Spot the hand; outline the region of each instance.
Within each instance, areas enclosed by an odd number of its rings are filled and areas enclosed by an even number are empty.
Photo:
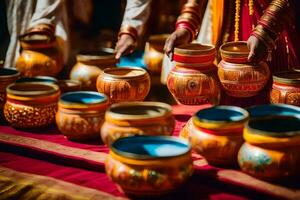
[[[137,45],[136,41],[134,39],[131,35],[127,34],[122,34],[119,39],[116,45],[115,50],[116,54],[115,58],[118,60],[123,55],[125,55],[133,52]]]
[[[189,31],[185,29],[181,28],[180,29],[176,29],[168,38],[166,41],[164,48],[165,53],[166,53],[171,60],[173,60],[173,53],[174,47],[179,45],[181,44],[185,44],[189,43],[191,37]]]
[[[247,45],[250,51],[249,53],[248,60],[251,62],[257,62],[257,63],[266,58],[268,54],[268,50],[266,45],[260,40],[256,37],[255,36],[251,36],[248,38]]]

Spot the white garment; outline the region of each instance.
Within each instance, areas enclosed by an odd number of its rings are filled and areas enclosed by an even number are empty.
[[[136,28],[137,32],[138,32],[138,36],[141,36],[143,33],[145,26],[147,20],[150,14],[150,6],[151,0],[127,0],[127,2],[123,19],[121,27],[122,26],[129,25],[132,27]]]
[[[39,24],[49,24],[56,25],[56,36],[59,36],[64,42],[64,58],[65,62],[67,61],[68,49],[66,21],[66,13],[64,5],[64,0],[6,0],[7,16],[7,20],[8,30],[10,34],[10,43],[7,51],[5,60],[4,67],[9,68],[15,67],[15,62],[19,55],[20,51],[20,45],[17,38],[27,30]]]

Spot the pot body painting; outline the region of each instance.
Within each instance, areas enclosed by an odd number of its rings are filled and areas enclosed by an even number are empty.
[[[80,82],[82,86],[82,89],[96,91],[96,85],[97,77],[99,76],[103,69],[113,67],[115,67],[117,61],[116,61],[115,57],[114,50],[109,48],[104,48],[99,51],[83,51],[78,54],[76,58],[77,62],[72,69],[70,73],[70,79],[72,80],[76,80]]]
[[[17,80],[19,78],[20,74],[18,71],[11,69],[0,68],[0,109],[2,110],[4,106],[6,99],[6,87]],[[1,115],[3,114],[1,110]]]
[[[282,103],[300,106],[300,72],[294,71],[286,71],[288,72],[283,72],[275,74],[273,77],[273,82],[272,89],[270,93],[270,102],[273,103]]]
[[[237,155],[239,150],[244,141],[242,136],[243,132],[243,128],[245,123],[248,119],[248,112],[242,108],[231,106],[216,106],[210,108],[204,109],[197,112],[191,119],[183,130],[181,131],[180,136],[189,140],[194,150],[205,158],[210,164],[217,165],[236,165]]]
[[[68,92],[61,96],[58,106],[58,111],[56,115],[56,122],[57,126],[61,133],[65,135],[68,139],[73,140],[86,140],[99,137],[99,132],[102,125],[104,121],[104,113],[108,106],[108,99],[105,95],[96,92],[88,91],[80,91],[78,92]]]
[[[300,118],[289,116],[278,116],[274,116],[253,118],[249,121],[244,130],[244,136],[246,143],[241,148],[238,155],[238,161],[242,171],[259,178],[269,180],[280,180],[292,177],[299,174],[300,156]]]
[[[63,66],[63,54],[61,49],[56,38],[47,36],[42,34],[38,34],[34,36],[29,33],[25,34],[20,37],[20,42],[22,49],[21,53],[16,62],[16,67],[22,76],[28,77],[39,76],[56,76],[62,70]]]
[[[113,182],[114,181],[119,187],[119,189],[129,195],[139,197],[159,196],[174,191],[184,184],[192,174],[193,168],[190,147],[185,141],[176,138],[159,136],[153,137],[147,137],[135,136],[120,139],[115,141],[110,148],[110,152],[105,164],[106,172]]]
[[[269,79],[270,73],[268,66],[265,62],[261,62],[257,64],[252,63],[248,62],[248,57],[249,51],[246,42],[240,41],[238,42],[231,42],[223,44],[220,48],[221,55],[222,59],[218,66],[218,75],[224,90],[229,95],[235,97],[249,97],[257,95],[264,87]]]
[[[106,94],[109,98],[110,103],[114,103],[128,101],[143,101],[146,97],[150,90],[151,84],[150,76],[144,69],[135,67],[124,67],[120,68],[109,68],[102,71],[97,80],[97,88],[99,92]]]
[[[55,119],[55,114],[57,110],[57,104],[60,94],[59,87],[56,85],[48,83],[34,82],[26,82],[22,83],[16,83],[12,84],[7,87],[7,99],[4,108],[4,114],[7,121],[13,126],[19,128],[37,128],[49,125],[53,123]]]
[[[188,105],[194,105],[210,103],[211,104],[218,104],[220,97],[220,91],[219,84],[217,76],[217,69],[213,62],[215,58],[215,48],[212,46],[196,44],[190,44],[186,45],[182,45],[174,49],[174,60],[176,64],[169,74],[167,80],[167,85],[169,90],[174,97],[178,103]]]
[[[113,104],[107,111],[105,115],[105,122],[101,129],[101,135],[102,139],[105,144],[110,145],[112,142],[121,137],[126,137],[136,135],[149,135],[147,136],[171,135],[174,129],[175,123],[174,118],[172,114],[172,109],[170,105],[164,103],[158,102],[125,102],[123,103]]]

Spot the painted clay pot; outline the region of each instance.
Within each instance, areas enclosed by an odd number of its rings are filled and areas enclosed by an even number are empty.
[[[50,37],[45,35],[39,34],[35,34],[33,35],[29,34],[21,35],[19,40],[22,48],[22,51],[16,62],[16,67],[20,72],[22,76],[30,77],[35,76],[56,76],[62,70],[63,66],[63,56],[61,48],[59,46],[57,41],[55,37]]]
[[[108,106],[108,99],[105,95],[96,92],[88,91],[81,91],[77,92],[72,92],[66,93],[62,95],[59,101],[58,107],[58,111],[56,115],[56,122],[57,126],[61,133],[65,135],[68,139],[73,140],[86,140],[99,137],[99,132],[102,125],[104,121],[104,117],[105,111]]]
[[[37,128],[49,125],[53,123],[55,119],[55,114],[57,110],[57,104],[60,94],[59,88],[57,85],[49,83],[33,82],[25,82],[23,83],[13,83],[7,87],[7,99],[4,108],[4,115],[7,121],[13,126],[19,128]]]
[[[172,109],[170,105],[164,103],[158,102],[122,102],[124,103],[113,104],[107,111],[105,115],[105,122],[101,129],[101,135],[102,139],[105,144],[110,145],[112,142],[121,137],[126,137],[134,135],[150,135],[154,136],[165,135],[171,135],[174,129],[175,123],[174,118],[172,114]]]
[[[124,67],[120,68],[108,68],[103,70],[99,76],[97,80],[97,88],[99,92],[106,94],[109,98],[110,103],[113,103],[127,101],[140,101],[144,100],[148,93],[150,89],[151,83],[149,74],[144,69],[136,67]]]
[[[59,80],[58,83],[57,83],[62,93],[71,92],[77,91],[81,90],[81,83],[78,81],[74,80],[70,80],[64,79],[66,80]]]
[[[144,61],[147,68],[151,74],[160,74],[162,69],[162,63],[164,55],[164,50],[163,50],[165,42],[169,35],[170,34],[163,34],[159,35],[154,35],[150,36],[148,42],[146,42],[144,56]]]
[[[2,112],[4,104],[6,100],[6,87],[17,80],[19,78],[20,74],[19,72],[13,69],[10,69],[0,68],[0,105],[1,113],[0,115],[2,115]]]
[[[257,64],[252,63],[248,62],[248,57],[249,51],[246,42],[242,41],[236,42],[230,42],[223,44],[220,48],[221,55],[222,59],[218,66],[218,75],[224,90],[229,95],[235,97],[249,97],[257,95],[264,87],[269,79],[270,73],[268,66],[265,62],[261,62]]]
[[[300,106],[300,72],[294,71],[286,71],[288,72],[283,72],[275,74],[273,77],[273,82],[272,89],[270,93],[270,102],[273,103],[281,103],[290,104],[298,106]]]
[[[209,108],[203,109],[197,112],[191,119],[188,123],[186,127],[187,130],[180,133],[181,137],[187,138],[195,151],[204,157],[210,164],[217,165],[236,165],[237,155],[239,150],[244,141],[243,138],[243,131],[244,125],[247,120],[249,115],[247,111],[241,108],[232,106],[216,106]]]
[[[190,44],[186,45],[182,45],[174,49],[174,61],[176,62],[176,66],[172,69],[168,76],[167,81],[167,87],[178,103],[183,104],[189,105],[208,104],[206,103],[214,104],[218,104],[220,97],[220,90],[217,75],[217,69],[213,62],[215,58],[215,48],[212,46],[196,44]]]
[[[250,119],[244,130],[244,138],[246,142],[241,148],[238,155],[238,161],[242,171],[259,178],[270,180],[282,180],[299,174],[300,158],[300,118],[291,116],[280,116],[259,117]]]
[[[188,143],[178,138],[158,136],[154,137],[148,136],[133,136],[119,139],[113,143],[110,149],[109,155],[105,163],[106,174],[118,185],[120,190],[124,192],[129,196],[144,197],[164,195],[177,189],[185,183],[192,174],[193,170],[193,167],[191,155],[191,149]]]
[[[70,79],[72,80],[76,80],[80,82],[83,90],[91,90],[96,91],[96,85],[97,77],[99,76],[103,69],[108,68],[115,67],[117,61],[116,61],[115,57],[114,50],[109,48],[103,48],[99,51],[83,51],[78,54],[76,58],[77,62],[72,69],[70,73]]]

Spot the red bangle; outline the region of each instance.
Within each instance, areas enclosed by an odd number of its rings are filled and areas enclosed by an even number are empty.
[[[189,41],[191,42],[194,38],[195,37],[195,33],[193,29],[191,28],[190,24],[182,22],[180,23],[176,23],[176,29],[180,29],[181,28],[185,29],[190,33],[190,37]]]

